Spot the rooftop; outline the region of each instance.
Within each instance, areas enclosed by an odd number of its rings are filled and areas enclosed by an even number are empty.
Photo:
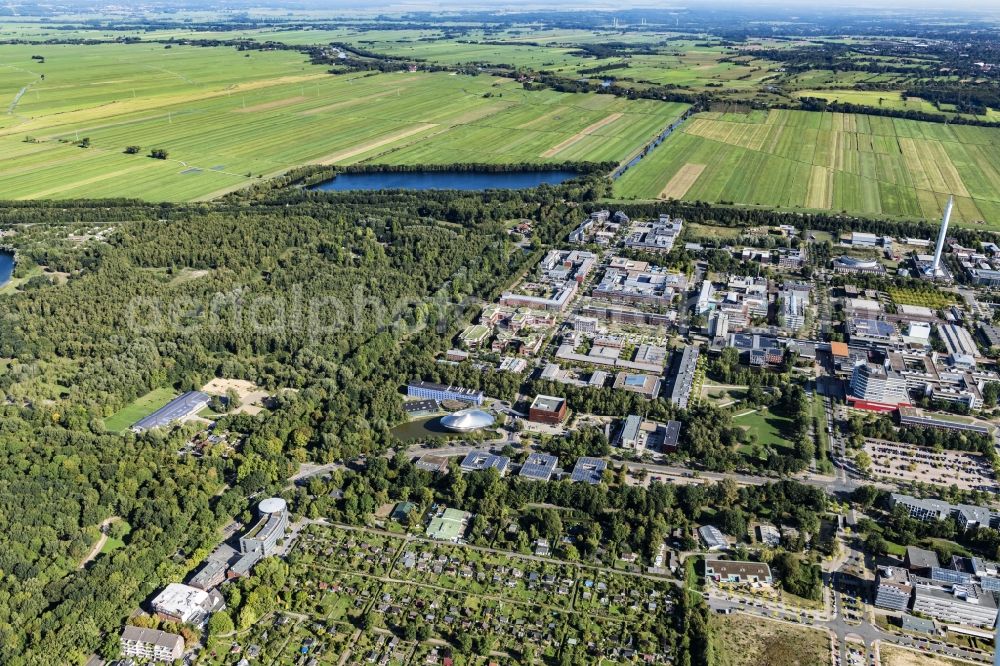
[[[203,408],[209,401],[209,396],[199,391],[190,391],[172,400],[164,406],[133,424],[132,429],[138,431],[143,431],[168,425],[173,422],[182,419]]]
[[[765,563],[741,561],[715,560],[706,560],[705,565],[707,575],[718,575],[723,578],[727,578],[731,576],[750,577],[754,577],[762,579],[771,578],[771,572],[769,566]]]
[[[537,409],[550,412],[557,412],[561,408],[565,401],[563,398],[538,394],[534,399],[531,405],[531,409]]]
[[[125,627],[121,637],[123,641],[136,642],[156,645],[162,647],[172,649],[179,644],[182,648],[185,642],[182,636],[158,630],[127,625]]]
[[[940,566],[936,553],[913,546],[906,547],[906,561],[911,569],[936,568]]]
[[[461,463],[460,468],[466,471],[476,471],[494,468],[503,475],[509,465],[510,461],[509,457],[496,455],[487,451],[470,451],[465,457]]]
[[[700,537],[708,549],[721,549],[729,547],[728,541],[719,529],[711,525],[706,525],[699,528],[698,532]]]
[[[554,471],[559,459],[551,455],[540,453],[531,453],[522,466],[520,472],[520,476],[533,479],[548,480]]]
[[[583,482],[591,484],[598,484],[602,479],[603,474],[607,466],[607,462],[601,458],[585,457],[580,457],[576,462],[571,478],[573,482]]]

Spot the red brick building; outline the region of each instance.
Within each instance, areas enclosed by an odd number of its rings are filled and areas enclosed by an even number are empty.
[[[566,402],[564,398],[541,395],[537,395],[534,399],[529,409],[529,421],[554,425],[562,423],[566,417]]]

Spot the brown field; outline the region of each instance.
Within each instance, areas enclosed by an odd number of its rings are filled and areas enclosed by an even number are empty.
[[[659,198],[674,198],[679,199],[683,197],[706,168],[705,164],[686,163],[674,175],[659,194]]]
[[[563,150],[571,146],[584,138],[615,121],[622,117],[624,113],[613,113],[603,119],[592,124],[565,140],[541,154],[541,158],[549,158],[553,157]]]
[[[342,160],[346,160],[369,151],[389,144],[399,140],[438,126],[437,124],[431,123],[422,123],[404,130],[399,131],[384,137],[366,142],[345,150],[340,151],[323,157],[316,161],[318,164],[325,165],[332,164]]]
[[[810,208],[825,209],[830,209],[832,206],[833,180],[833,171],[820,166],[813,166],[810,175],[806,199],[806,207]]]
[[[883,642],[880,647],[880,661],[883,666],[959,666],[965,662],[961,662],[943,657],[927,655],[902,648],[888,646]]]
[[[814,666],[830,663],[830,638],[827,632],[737,614],[726,616],[713,616],[712,624],[715,629],[715,644],[718,666]]]
[[[254,383],[246,380],[221,378],[214,378],[200,390],[211,395],[225,395],[229,389],[235,390],[240,399],[241,405],[235,412],[256,415],[263,409],[263,402],[269,397],[268,393]]]

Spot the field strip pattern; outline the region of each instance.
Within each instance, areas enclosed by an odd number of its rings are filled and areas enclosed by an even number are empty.
[[[242,53],[223,47],[198,47],[174,44],[164,61],[163,45],[121,44],[117,45],[60,45],[60,57],[47,66],[46,77],[21,97],[15,118],[0,126],[0,188],[9,198],[132,197],[156,201],[205,200],[306,164],[377,162],[391,165],[450,164],[456,162],[495,164],[559,164],[569,161],[617,162],[637,151],[690,107],[686,104],[549,90],[527,90],[513,79],[454,75],[443,72],[330,73],[327,66],[312,66],[302,54],[285,51]],[[5,45],[0,48],[31,57],[31,45]],[[18,73],[10,97],[28,81],[27,73]],[[152,149],[165,149],[168,160],[150,159]],[[557,156],[539,157],[561,142]],[[73,145],[87,137],[89,149]]]
[[[289,97],[284,99],[261,103],[253,106],[236,109],[236,113],[250,113],[273,110],[301,103],[308,100],[310,98],[300,95]]]
[[[990,224],[1000,226],[1000,129],[834,113],[776,110],[741,113],[700,113],[686,123],[684,127],[615,184],[617,197],[656,200],[683,181],[689,164],[702,162],[707,166],[682,196],[690,200],[725,201],[744,204],[930,219],[937,218],[949,194],[956,197],[956,221],[961,224]]]
[[[326,165],[337,163],[390,144],[394,142],[439,126],[435,124],[418,124],[418,125],[396,132],[384,137],[359,144],[349,149],[343,150],[324,157],[318,160],[317,164]]]
[[[554,157],[561,152],[608,125],[623,117],[623,113],[618,112],[610,115],[597,122],[592,124],[576,134],[563,141],[541,154],[541,157],[546,158]]]
[[[660,193],[658,197],[662,199],[669,198],[682,198],[691,187],[695,183],[707,166],[706,164],[697,164],[687,163],[675,174]]]

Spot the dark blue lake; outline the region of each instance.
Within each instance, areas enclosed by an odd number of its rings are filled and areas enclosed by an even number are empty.
[[[14,266],[14,255],[8,252],[0,251],[0,286],[5,284],[10,280]]]
[[[372,190],[393,189],[424,190],[441,189],[475,191],[481,191],[491,189],[523,189],[532,188],[542,184],[558,184],[580,175],[572,171],[554,170],[530,172],[520,171],[514,172],[438,171],[344,173],[331,180],[313,186],[309,189],[328,191]]]

